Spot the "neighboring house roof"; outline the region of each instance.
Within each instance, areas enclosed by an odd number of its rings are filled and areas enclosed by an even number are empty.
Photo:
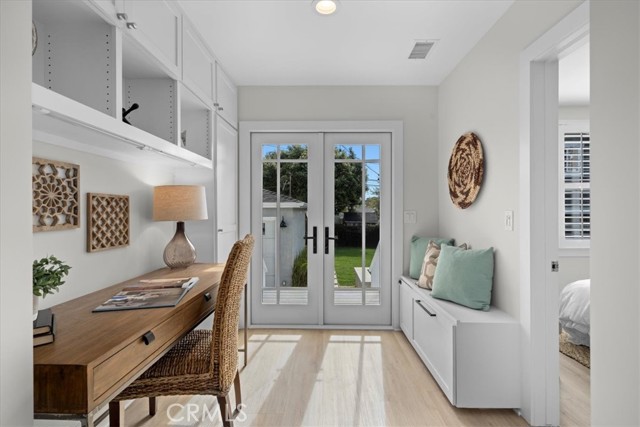
[[[287,196],[283,194],[280,194],[280,208],[293,208],[306,209],[307,205],[306,203],[297,199]],[[270,208],[275,208],[277,200],[277,193],[272,191],[263,189],[263,207]]]
[[[344,215],[343,220],[345,224],[360,224],[362,221],[362,212],[345,212]],[[375,211],[369,208],[365,208],[365,218],[367,224],[378,224],[378,217]]]

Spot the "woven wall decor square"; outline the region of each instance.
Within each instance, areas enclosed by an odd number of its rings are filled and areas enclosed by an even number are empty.
[[[87,193],[87,252],[94,252],[129,246],[130,241],[130,209],[129,196],[125,195],[102,194],[94,193]]]
[[[32,209],[33,221],[32,228],[34,232],[71,229],[80,227],[80,206],[79,199],[80,169],[78,165],[64,162],[44,159],[33,157],[32,162]]]

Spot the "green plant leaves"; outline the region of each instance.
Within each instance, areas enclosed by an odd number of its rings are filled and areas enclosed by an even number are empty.
[[[33,265],[33,295],[45,297],[47,295],[58,291],[60,286],[66,282],[62,279],[68,275],[71,267],[51,254],[51,256],[43,258],[39,260],[34,260]]]

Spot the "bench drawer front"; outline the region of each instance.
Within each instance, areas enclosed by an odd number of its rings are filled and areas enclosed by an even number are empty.
[[[413,342],[416,349],[431,373],[451,402],[455,404],[454,375],[454,337],[455,329],[451,323],[444,318],[439,310],[423,299],[415,299],[413,308],[414,318]]]
[[[401,279],[399,288],[400,310],[400,327],[410,341],[414,339],[413,330],[413,320],[414,293],[409,286]]]

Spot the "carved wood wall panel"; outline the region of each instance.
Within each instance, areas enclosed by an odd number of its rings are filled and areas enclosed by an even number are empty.
[[[78,165],[64,162],[44,159],[33,157],[32,162],[32,207],[33,223],[32,228],[34,232],[59,230],[76,228],[80,227],[80,209],[79,196],[80,170]]]
[[[87,193],[87,252],[94,252],[128,246],[130,241],[130,209],[129,196],[122,195]]]

